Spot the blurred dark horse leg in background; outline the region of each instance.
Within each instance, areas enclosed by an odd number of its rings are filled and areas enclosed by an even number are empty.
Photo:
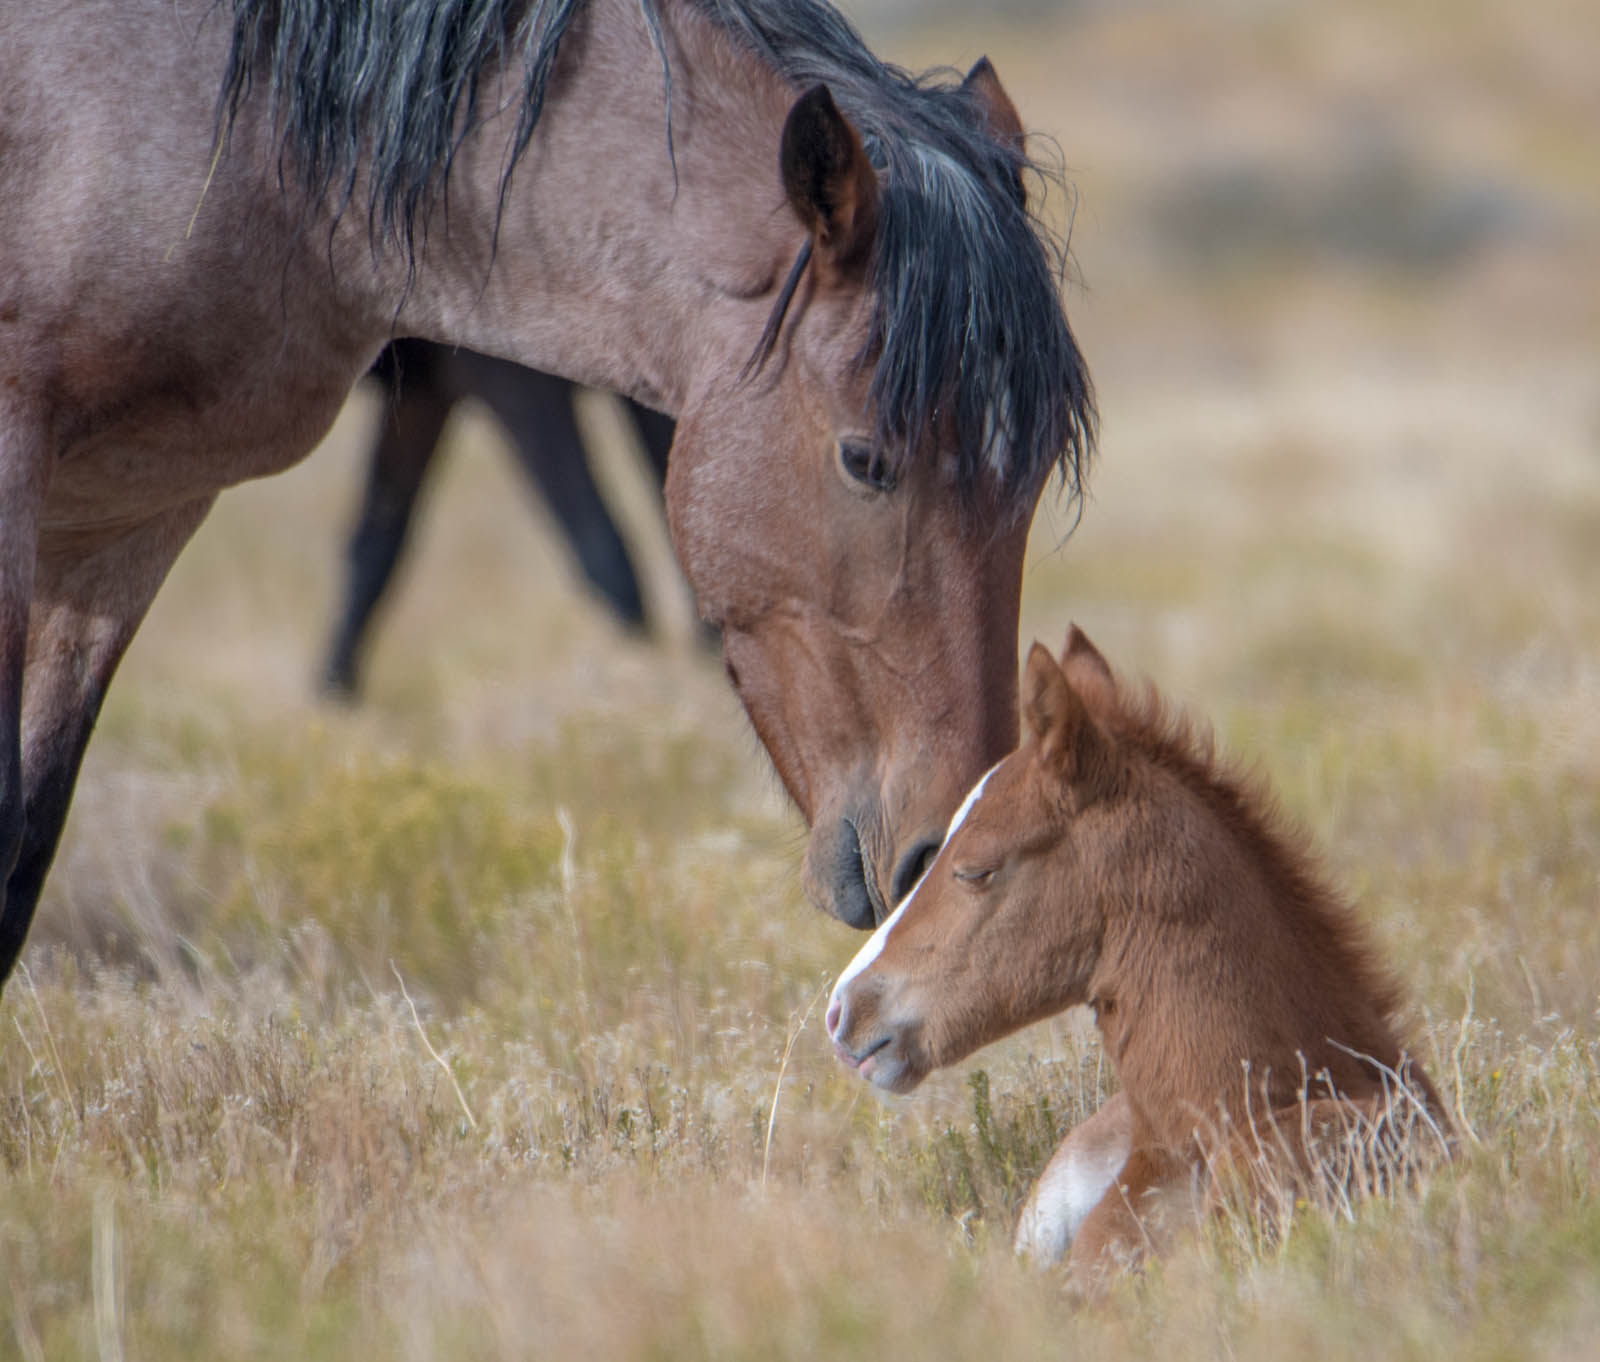
[[[486,403],[503,425],[525,473],[547,502],[558,526],[563,530],[584,574],[629,629],[643,631],[646,621],[638,579],[623,540],[591,474],[572,405],[574,383],[489,356],[419,340],[401,340],[386,347],[371,371],[387,394],[385,424],[371,454],[363,505],[347,547],[344,601],[324,664],[323,685],[332,694],[353,699],[359,692],[362,660],[373,613],[385,594],[405,545],[415,507],[449,415],[457,403],[472,396]],[[625,403],[660,490],[676,424],[668,417],[630,401]]]

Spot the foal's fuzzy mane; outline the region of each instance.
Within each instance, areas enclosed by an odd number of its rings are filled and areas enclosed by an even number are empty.
[[[977,98],[948,70],[913,76],[874,57],[845,18],[822,0],[682,0],[798,89],[824,82],[857,128],[882,176],[883,198],[871,267],[873,391],[881,445],[914,457],[945,420],[956,433],[958,484],[971,490],[987,472],[1024,511],[1052,468],[1076,496],[1093,442],[1095,411],[1089,377],[1059,301],[1066,249],[1016,191],[1020,175],[1052,178],[1019,150],[989,135]],[[225,135],[257,80],[263,84],[296,176],[314,203],[340,214],[351,204],[361,169],[367,175],[369,229],[375,246],[396,239],[411,262],[461,139],[479,117],[480,80],[499,62],[522,63],[522,103],[501,197],[539,119],[561,42],[586,0],[216,0],[232,8],[232,43],[218,105],[219,135]],[[671,81],[662,29],[663,0],[637,0]],[[670,153],[670,130],[663,100],[663,156]]]
[[[1244,768],[1220,755],[1211,725],[1168,703],[1150,681],[1135,689],[1118,680],[1109,725],[1119,741],[1133,747],[1201,799],[1267,878],[1275,905],[1303,943],[1340,968],[1344,982],[1369,1000],[1386,1021],[1396,1022],[1404,1008],[1405,991],[1381,957],[1370,929],[1350,901],[1335,891],[1305,829],[1286,814],[1261,767]]]

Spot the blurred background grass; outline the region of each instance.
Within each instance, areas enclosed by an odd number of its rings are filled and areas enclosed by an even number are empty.
[[[0,1334],[24,1356],[473,1356],[735,1357],[1047,1355],[1587,1357],[1600,1326],[1600,1063],[1600,81],[1600,11],[1574,0],[1159,3],[852,4],[877,49],[910,67],[990,57],[1075,191],[1051,206],[1074,246],[1068,306],[1099,385],[1103,440],[1081,524],[1059,501],[1041,509],[1027,566],[1021,645],[1081,622],[1111,659],[1211,718],[1227,751],[1265,768],[1413,985],[1420,1050],[1482,1143],[1416,1193],[1345,1223],[1305,1216],[1285,1243],[1243,1251],[1217,1234],[1088,1317],[1006,1251],[1017,1205],[1062,1128],[1095,1106],[1112,1081],[1080,1017],[1039,1027],[893,1104],[867,1097],[836,1070],[810,1008],[860,940],[803,903],[797,872],[802,836],[714,663],[697,653],[643,475],[606,398],[584,401],[611,494],[648,559],[665,647],[626,639],[587,599],[482,414],[461,417],[373,659],[365,708],[329,710],[311,692],[376,400],[359,392],[319,453],[289,475],[229,493],[175,571],[113,687],[28,955],[0,1005]]]

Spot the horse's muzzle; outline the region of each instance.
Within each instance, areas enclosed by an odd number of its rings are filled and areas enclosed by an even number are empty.
[[[802,877],[805,891],[814,904],[851,927],[863,930],[869,929],[886,914],[880,901],[881,896],[863,854],[860,838],[854,823],[845,817],[820,822],[813,830],[806,853]]]

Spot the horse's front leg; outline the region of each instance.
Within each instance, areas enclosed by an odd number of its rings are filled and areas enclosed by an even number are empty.
[[[22,846],[25,815],[21,728],[24,676],[30,612],[36,567],[39,513],[50,455],[43,425],[15,403],[0,402],[0,887],[6,883]],[[0,911],[5,907],[5,894],[0,891]]]
[[[9,975],[21,951],[62,830],[81,761],[110,679],[167,571],[211,505],[209,497],[174,508],[88,550],[43,542],[38,557],[23,673],[21,719],[22,829],[5,888],[4,911],[0,919],[0,985]]]
[[[1089,1214],[1099,1205],[1128,1160],[1132,1147],[1133,1113],[1125,1094],[1119,1093],[1110,1098],[1100,1110],[1073,1128],[1056,1151],[1031,1193],[1020,1218],[1015,1239],[1015,1251],[1040,1265],[1054,1264],[1067,1254]]]
[[[513,368],[500,362],[482,361],[483,394],[512,437],[522,470],[546,500],[556,523],[565,534],[584,575],[629,630],[641,631],[646,627],[642,594],[627,548],[591,471],[573,406],[574,385],[566,380]]]
[[[322,683],[331,694],[354,699],[359,689],[364,645],[372,616],[387,589],[406,542],[417,501],[455,399],[438,381],[438,357],[419,343],[400,342],[391,350],[385,380],[386,403],[383,426],[370,456],[363,504],[347,545],[344,603],[327,650]],[[416,356],[414,364],[402,362],[399,355]]]
[[[658,493],[665,481],[671,447],[675,434],[676,423],[672,418],[629,399],[624,399],[626,409],[638,435],[648,463],[655,475]]]

